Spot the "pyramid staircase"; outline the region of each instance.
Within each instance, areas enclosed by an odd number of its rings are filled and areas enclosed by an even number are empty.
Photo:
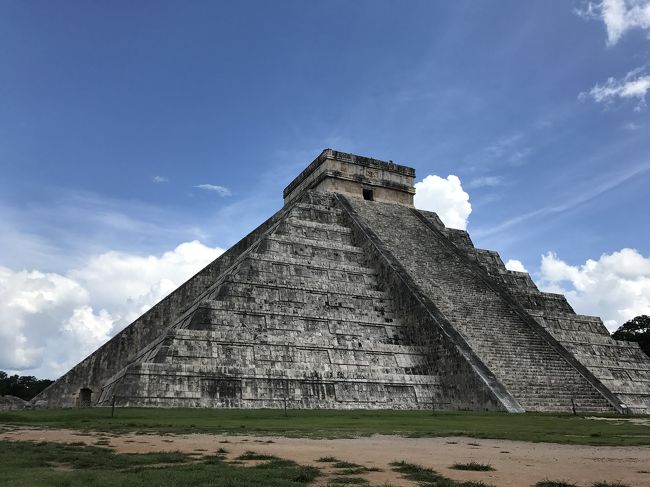
[[[570,411],[574,408],[584,411],[615,411],[611,404],[567,358],[565,354],[559,353],[557,343],[522,314],[522,310],[504,297],[496,282],[492,281],[476,263],[464,257],[442,231],[445,227],[438,221],[429,221],[435,214],[426,215],[405,206],[366,201],[340,196],[402,265],[403,269],[430,298],[441,314],[462,336],[477,357],[515,399],[524,411]]]

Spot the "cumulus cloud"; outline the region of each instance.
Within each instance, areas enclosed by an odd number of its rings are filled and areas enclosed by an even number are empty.
[[[506,263],[505,261],[505,266],[508,270],[522,272],[528,272],[522,262],[518,260],[514,259],[509,259]]]
[[[215,193],[222,197],[230,196],[232,195],[231,191],[227,188],[222,186],[210,184],[200,184],[195,186],[196,188]]]
[[[467,225],[467,221],[472,209],[469,199],[469,195],[463,190],[460,179],[454,175],[450,175],[445,179],[435,175],[429,175],[421,181],[415,184],[416,194],[415,193],[414,203],[417,208],[430,211],[436,212],[445,225],[452,228],[462,229],[466,229]]]
[[[157,175],[152,178],[152,182],[160,184],[161,183],[165,183],[169,181],[170,180],[166,177]]]
[[[615,45],[627,31],[634,29],[650,29],[650,0],[604,0],[601,2],[587,2],[585,8],[577,10],[576,13],[584,18],[595,19],[599,19],[603,21],[607,29],[608,45]]]
[[[600,316],[611,332],[627,320],[642,314],[650,314],[650,258],[642,256],[636,249],[625,248],[619,251],[602,255],[596,260],[589,259],[583,265],[570,265],[551,251],[542,257],[539,286],[546,291],[564,293],[577,313]]]
[[[197,241],[183,243],[163,254],[143,256],[113,251],[91,257],[80,267],[68,271],[65,275],[35,271],[15,271],[0,266],[0,370],[38,370],[40,375],[53,376],[64,372],[144,312],[187,279],[221,254],[223,249],[209,247]]]
[[[650,88],[650,75],[645,74],[645,66],[631,71],[623,78],[619,80],[610,77],[603,85],[597,84],[589,91],[580,93],[579,99],[591,98],[598,103],[611,103],[616,100],[632,100],[636,99],[637,103],[635,109],[640,110],[645,104],[645,97]]]
[[[77,282],[59,274],[34,271],[21,271],[15,272],[5,267],[0,267],[0,368],[19,369],[30,369],[39,365],[47,343],[42,339],[46,335],[56,333],[60,325],[69,315],[70,311],[88,300],[88,292]]]

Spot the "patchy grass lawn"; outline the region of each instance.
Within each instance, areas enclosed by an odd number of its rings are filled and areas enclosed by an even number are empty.
[[[242,467],[229,464],[220,457],[214,455],[194,460],[191,455],[176,452],[140,454],[117,454],[108,449],[89,446],[50,443],[6,442],[0,441],[0,462],[1,467],[0,485],[16,487],[48,487],[52,486],[87,487],[97,486],[108,487],[148,487],[158,485],[182,485],[223,487],[236,485],[241,486],[301,487],[311,482],[319,475],[319,469],[299,465],[294,462],[273,457],[268,461],[252,467]]]
[[[404,461],[396,461],[391,464],[393,469],[397,472],[401,473],[404,478],[415,481],[422,487],[492,487],[480,481],[457,481],[443,476],[431,469],[415,464],[408,463]]]
[[[416,437],[439,436],[467,436],[471,437],[574,444],[621,446],[650,445],[650,426],[625,421],[622,416],[620,421],[597,421],[567,414],[443,412],[433,414],[428,411],[375,411],[291,410],[286,417],[282,410],[184,409],[117,408],[114,417],[110,418],[110,408],[31,410],[0,413],[0,426],[26,426],[110,432],[173,433],[199,432],[233,434],[257,434],[325,438],[365,436],[373,434],[393,434]]]

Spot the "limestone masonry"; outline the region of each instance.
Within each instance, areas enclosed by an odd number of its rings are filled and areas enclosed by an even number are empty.
[[[507,270],[496,252],[475,248],[467,232],[446,228],[436,214],[413,208],[415,170],[409,167],[326,149],[285,189],[282,209],[50,386],[34,400],[37,405],[56,407],[103,405],[165,407],[302,408],[334,408],[457,409],[523,411],[597,411],[650,413],[650,361],[635,343],[613,340],[598,317],[577,315],[562,295],[539,292],[528,274]]]

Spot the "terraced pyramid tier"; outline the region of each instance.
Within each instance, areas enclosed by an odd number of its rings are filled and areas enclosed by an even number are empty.
[[[351,231],[346,227],[331,195],[311,194],[292,208],[272,232],[265,236],[204,296],[188,318],[168,331],[156,350],[129,365],[104,390],[100,402],[109,403],[115,396],[117,404],[147,406],[246,407],[290,407],[347,408],[407,408],[430,407],[438,382],[436,375],[428,371],[422,349],[404,338],[404,324],[394,315],[392,298],[379,288],[375,269],[367,266],[363,252],[352,240]]]

